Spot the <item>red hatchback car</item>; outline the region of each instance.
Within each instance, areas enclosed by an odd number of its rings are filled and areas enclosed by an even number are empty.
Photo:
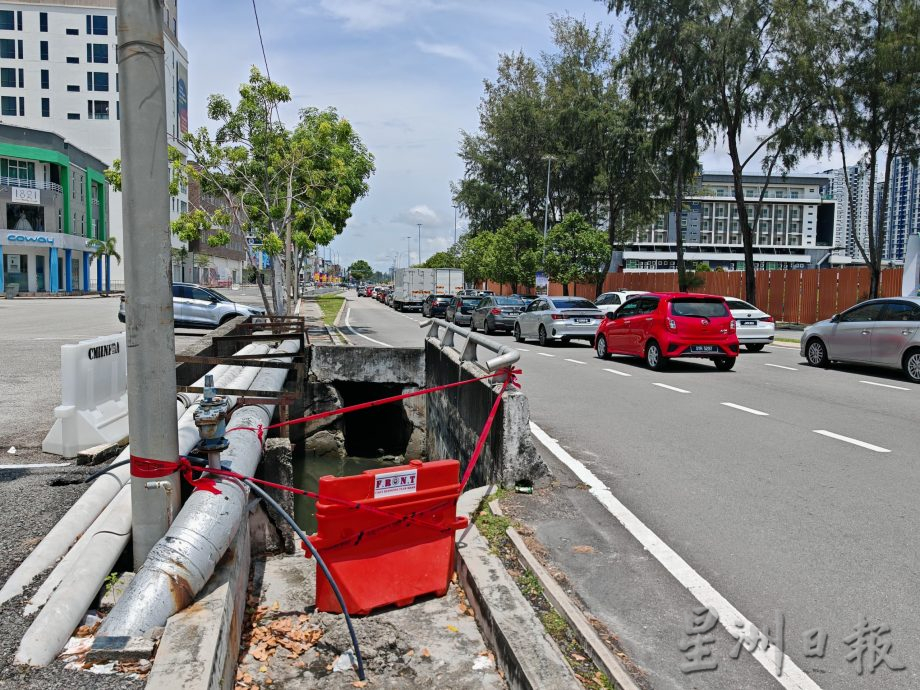
[[[598,358],[608,358],[612,354],[622,354],[643,357],[652,370],[662,370],[672,358],[683,357],[710,358],[719,370],[726,371],[732,369],[739,352],[735,322],[723,297],[702,294],[682,293],[656,293],[637,296],[627,301],[614,313],[608,313],[595,334],[595,347]]]

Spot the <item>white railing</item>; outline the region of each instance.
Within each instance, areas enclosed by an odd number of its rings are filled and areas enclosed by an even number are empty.
[[[62,189],[61,185],[56,183],[25,179],[4,176],[0,176],[0,186],[9,187],[17,187],[49,190],[62,193]]]

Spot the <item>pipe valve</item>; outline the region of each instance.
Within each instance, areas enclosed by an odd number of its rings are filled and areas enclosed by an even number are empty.
[[[216,395],[212,375],[208,374],[205,378],[203,397],[194,415],[194,422],[199,431],[200,441],[198,445],[198,449],[205,452],[224,451],[230,444],[224,436],[229,405],[229,400],[223,396]]]

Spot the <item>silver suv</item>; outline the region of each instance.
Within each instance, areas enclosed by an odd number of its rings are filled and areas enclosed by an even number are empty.
[[[172,287],[173,293],[174,321],[177,327],[207,327],[214,328],[237,316],[261,316],[266,313],[262,308],[234,302],[214,290],[193,284],[185,283],[174,283]],[[121,296],[118,317],[121,322],[125,323],[125,297]]]

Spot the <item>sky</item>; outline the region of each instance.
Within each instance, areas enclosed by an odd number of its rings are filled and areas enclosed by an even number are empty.
[[[596,0],[255,0],[271,77],[291,89],[294,101],[281,111],[282,118],[291,125],[300,107],[333,107],[352,124],[375,158],[376,172],[369,180],[370,193],[357,203],[343,233],[323,252],[345,266],[360,258],[384,272],[397,263],[402,266],[419,261],[419,222],[421,226],[421,261],[453,244],[455,223],[449,184],[463,177],[463,163],[457,155],[461,130],[476,131],[484,79],[494,79],[499,54],[518,50],[535,58],[552,48],[548,15],[567,14],[615,26],[615,35],[621,35],[621,22]],[[180,2],[179,37],[189,54],[189,128],[212,127],[205,114],[208,95],[219,92],[233,98],[252,65],[265,69],[251,0],[197,0]],[[728,170],[728,156],[719,143],[702,157],[705,171]],[[833,167],[834,162],[805,161],[799,171],[812,172]],[[466,228],[463,217],[457,219],[458,236]]]

